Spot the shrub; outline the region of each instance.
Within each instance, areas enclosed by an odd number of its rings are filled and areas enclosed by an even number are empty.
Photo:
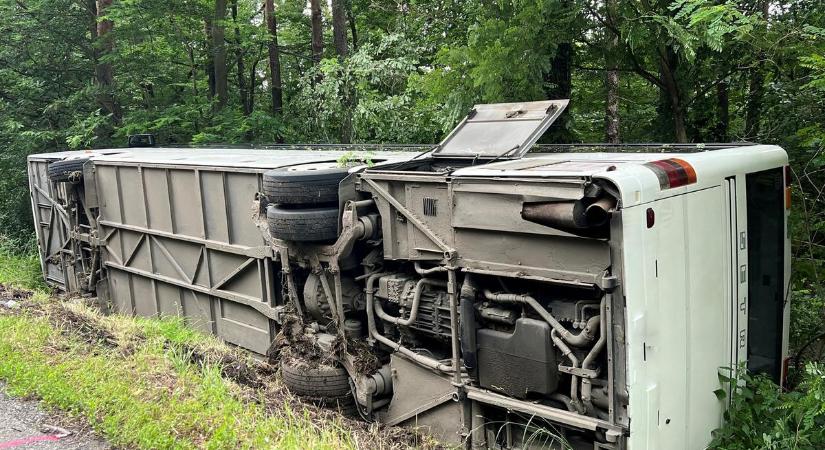
[[[797,390],[790,392],[784,392],[775,384],[765,377],[748,375],[744,370],[736,381],[736,387],[732,395],[730,408],[725,414],[725,425],[713,433],[714,438],[709,448],[717,450],[783,450],[787,449],[816,450],[825,448],[825,367],[815,363],[809,363],[806,367],[803,379]]]

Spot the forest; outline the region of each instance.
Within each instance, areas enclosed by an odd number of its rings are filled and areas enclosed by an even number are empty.
[[[4,245],[23,252],[33,244],[24,157],[37,152],[124,146],[128,135],[152,132],[162,145],[309,143],[436,143],[476,103],[570,98],[570,107],[543,139],[555,143],[596,142],[756,142],[782,145],[790,154],[794,183],[792,230],[794,260],[792,345],[796,349],[823,330],[825,295],[825,5],[821,0],[766,1],[762,0],[91,0],[0,0],[0,191],[0,232]],[[772,398],[771,412],[807,423],[822,440],[823,412],[800,406],[808,397]],[[740,420],[756,424],[764,414],[743,402]],[[769,425],[748,431],[760,442],[781,432]],[[808,390],[825,393],[822,382]]]

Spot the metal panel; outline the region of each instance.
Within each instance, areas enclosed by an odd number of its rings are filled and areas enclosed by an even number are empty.
[[[546,101],[475,105],[468,116],[441,142],[434,155],[441,157],[499,157],[518,158],[524,155],[566,108],[569,100],[550,100]]]
[[[274,322],[279,316],[282,303],[278,264],[251,217],[251,205],[262,184],[261,175],[266,169],[310,162],[337,160],[345,151],[329,151],[332,147],[316,146],[309,148],[279,147],[270,151],[229,149],[121,149],[43,154],[29,157],[29,175],[33,209],[44,275],[50,285],[70,293],[96,291],[105,306],[122,313],[146,316],[182,315],[196,328],[258,353],[264,353],[273,339]],[[83,184],[53,183],[46,177],[49,163],[69,157],[83,157],[92,160],[84,166]],[[409,158],[413,153],[376,150],[377,161]]]
[[[59,187],[52,184],[49,180],[47,174],[48,162],[41,160],[29,161],[28,167],[32,210],[41,263],[41,270],[48,285],[67,291],[67,271],[64,255],[69,251],[69,227],[67,214],[61,206]]]
[[[271,321],[279,315],[275,305],[280,304],[275,285],[264,281],[274,277],[276,269],[271,250],[250,217],[250,206],[261,184],[261,169],[223,171],[219,168],[167,166],[155,164],[121,164],[114,162],[99,162],[95,164],[96,183],[100,200],[100,235],[105,236],[103,263],[108,272],[110,300],[115,311],[143,316],[182,315],[197,329],[215,334],[227,341],[258,353],[265,353],[273,338]]]

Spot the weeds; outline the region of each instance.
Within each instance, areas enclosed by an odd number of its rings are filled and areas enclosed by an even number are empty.
[[[348,151],[337,159],[337,163],[339,167],[349,167],[355,165],[366,165],[371,168],[374,164],[374,156],[372,152],[364,152]]]
[[[806,366],[802,381],[797,390],[790,392],[784,392],[775,384],[764,376],[752,376],[741,370],[737,386],[731,400],[731,406],[725,414],[725,425],[714,432],[714,439],[709,448],[716,450],[784,450],[788,449],[809,450],[817,450],[825,448],[825,369],[817,363],[811,363]]]
[[[23,241],[14,240],[0,235],[0,279],[5,286],[40,291],[46,291],[46,286],[43,280],[39,258],[36,251],[37,246],[33,238]]]

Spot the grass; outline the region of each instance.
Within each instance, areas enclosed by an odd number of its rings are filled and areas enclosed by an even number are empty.
[[[118,338],[118,347],[111,348],[65,333],[49,319],[60,310],[47,307],[46,312],[0,315],[0,378],[6,380],[8,392],[13,395],[38,397],[46,404],[86,420],[114,445],[127,447],[183,449],[196,448],[220,449],[249,448],[356,448],[352,433],[342,421],[319,424],[314,422],[308,410],[296,410],[288,397],[275,397],[274,401],[283,403],[267,407],[263,392],[259,403],[244,398],[243,388],[222,377],[221,370],[216,364],[191,364],[181,345],[221,349],[222,344],[190,331],[178,320],[133,320],[121,317],[96,317]],[[79,314],[95,317],[96,313],[81,305],[72,305]]]
[[[19,244],[15,244],[0,236],[0,283],[8,286],[41,292],[45,292],[46,286],[43,281],[39,259],[35,251],[23,252],[19,250]]]
[[[144,449],[196,449],[276,448],[280,449],[399,448],[413,444],[395,443],[391,434],[345,418],[338,414],[301,403],[286,391],[271,370],[261,387],[250,387],[227,379],[218,358],[192,358],[193,351],[208,355],[231,355],[246,364],[263,367],[237,350],[229,348],[214,338],[194,331],[177,318],[150,319],[100,315],[97,310],[80,301],[59,301],[49,296],[41,282],[36,259],[0,251],[0,284],[37,290],[32,298],[15,310],[0,308],[0,375],[10,395],[39,398],[48,407],[57,409],[88,423],[114,446]]]

